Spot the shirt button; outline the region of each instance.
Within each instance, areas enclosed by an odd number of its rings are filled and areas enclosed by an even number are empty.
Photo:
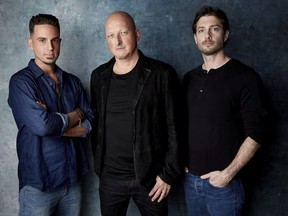
[[[200,92],[202,93],[203,91],[201,88]]]

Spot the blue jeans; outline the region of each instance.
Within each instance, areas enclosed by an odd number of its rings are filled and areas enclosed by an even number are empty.
[[[234,179],[230,182],[228,186],[224,188],[218,188],[211,185],[208,180],[203,180],[198,176],[196,176],[190,173],[186,173],[184,180],[184,186],[186,201],[188,209],[189,216],[241,216],[244,205],[245,200],[244,196],[244,192],[241,181],[238,179]]]
[[[168,215],[168,203],[166,198],[159,203],[156,201],[152,202],[150,197],[148,195],[151,190],[142,186],[135,180],[125,180],[105,179],[101,178],[100,181],[99,191],[101,208],[101,212],[102,216],[126,216],[126,214],[129,203],[131,196],[139,210],[142,216],[164,216]]]
[[[30,186],[25,186],[20,190],[19,195],[19,204],[20,202],[19,216],[49,216],[53,215],[66,216],[76,216],[80,215],[81,201],[81,188],[80,184],[76,184],[56,192],[43,192]]]

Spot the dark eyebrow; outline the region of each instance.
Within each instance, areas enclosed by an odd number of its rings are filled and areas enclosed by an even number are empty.
[[[35,39],[39,40],[42,39],[40,40],[46,39],[47,40],[49,38],[43,37],[39,37]],[[57,39],[62,39],[59,37],[54,37],[56,38],[52,38],[51,41]]]
[[[214,25],[209,26],[209,28],[213,27],[217,27],[221,28],[222,26],[218,24],[214,24]],[[204,26],[198,26],[196,29],[206,28]]]

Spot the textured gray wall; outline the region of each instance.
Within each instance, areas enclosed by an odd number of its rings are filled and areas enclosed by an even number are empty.
[[[288,36],[287,1],[283,0],[210,0],[185,0],[97,0],[0,0],[0,32],[1,36],[0,45],[1,50],[0,55],[1,74],[0,87],[0,209],[0,216],[12,216],[18,214],[18,199],[17,158],[15,146],[15,141],[17,130],[10,109],[7,104],[8,88],[8,81],[12,74],[26,66],[33,54],[28,48],[26,41],[28,34],[28,23],[32,15],[40,13],[52,13],[60,19],[61,33],[63,39],[62,50],[58,63],[63,69],[79,76],[88,92],[90,74],[93,69],[110,58],[104,39],[103,24],[105,19],[109,13],[115,10],[124,10],[132,14],[142,34],[139,45],[143,52],[150,56],[167,62],[173,65],[181,76],[186,72],[200,63],[201,57],[192,41],[191,23],[196,10],[203,4],[213,4],[221,7],[226,11],[231,23],[231,39],[226,52],[255,68],[263,78],[269,96],[271,119],[271,137],[247,169],[247,215],[272,216],[278,216],[287,215],[288,191],[287,183],[288,179],[288,144],[287,139],[288,121],[287,97],[288,79],[287,75],[288,69],[287,40]],[[98,179],[92,171],[84,180],[84,189],[83,216],[99,216]],[[180,184],[172,195],[170,203],[170,215],[186,215],[186,209],[182,190]],[[129,209],[129,215],[139,215],[133,203]]]

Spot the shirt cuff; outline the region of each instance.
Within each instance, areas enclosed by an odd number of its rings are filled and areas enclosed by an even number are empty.
[[[61,129],[61,134],[65,134],[64,133],[68,125],[68,116],[65,114],[56,112],[56,114],[57,114],[61,117],[63,124],[62,131]]]
[[[81,125],[85,128],[87,129],[87,131],[85,135],[82,137],[85,137],[91,132],[92,128],[91,124],[90,123],[86,118],[84,121],[81,121]]]

